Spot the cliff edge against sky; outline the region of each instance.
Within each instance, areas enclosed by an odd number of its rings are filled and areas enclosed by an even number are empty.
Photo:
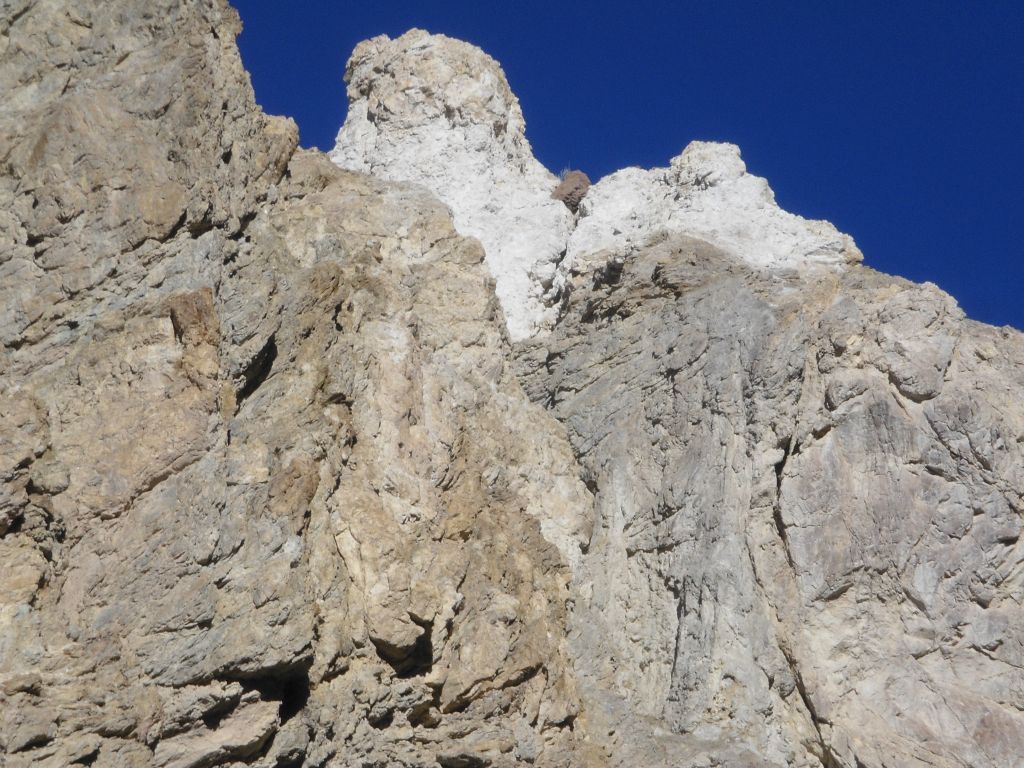
[[[736,147],[694,141],[663,169],[626,169],[594,183],[575,207],[551,196],[559,180],[532,157],[520,107],[497,63],[470,45],[420,31],[361,43],[347,67],[350,111],[331,156],[298,149],[295,124],[259,111],[234,44],[239,18],[224,2],[114,0],[89,9],[56,0],[15,0],[0,13],[0,571],[0,749],[8,766],[655,766],[1018,766],[1024,754],[1024,336],[967,320],[949,295],[866,269],[850,237],[779,209],[766,182],[747,173]]]

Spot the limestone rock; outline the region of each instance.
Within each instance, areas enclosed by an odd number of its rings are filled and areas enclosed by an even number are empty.
[[[498,64],[479,49],[444,36],[414,30],[394,40],[384,36],[359,44],[346,69],[350,110],[330,157],[340,166],[392,179],[422,183],[450,206],[458,232],[481,240],[513,341],[547,331],[556,320],[569,273],[590,255],[638,247],[657,232],[680,232],[701,237],[758,266],[793,267],[855,263],[863,258],[852,239],[827,222],[809,221],[779,209],[767,181],[747,173],[736,146],[694,141],[665,169],[626,169],[601,180],[590,190],[590,180],[578,170],[559,183],[532,155],[521,110]]]
[[[381,36],[358,45],[346,69],[349,101],[348,116],[330,158],[342,167],[362,171],[387,179],[416,182],[427,187],[449,206],[458,232],[480,239],[513,340],[524,338],[554,323],[565,273],[559,269],[573,221],[572,213],[550,194],[559,180],[534,158],[525,134],[525,124],[519,104],[497,62],[472,45],[416,29],[394,40]]]
[[[1024,752],[1024,544],[1024,336],[967,321],[950,296],[860,267],[855,245],[828,225],[784,214],[730,146],[693,143],[663,171],[624,170],[586,189],[578,177],[565,190],[531,155],[519,106],[496,63],[471,46],[417,31],[360,45],[348,70],[352,109],[332,157],[296,149],[294,125],[259,112],[234,45],[238,16],[221,0],[119,0],[85,7],[57,0],[17,0],[0,9],[0,574],[0,764],[37,767],[374,766],[1015,766]]]
[[[580,210],[581,219],[569,242],[567,258],[572,265],[585,259],[588,254],[625,251],[642,245],[659,232],[684,234],[705,240],[754,265],[779,268],[856,263],[863,259],[852,239],[824,221],[809,221],[780,209],[766,180],[749,174],[735,145],[695,141],[670,163],[670,168],[646,170],[627,168],[602,179],[589,190]]]
[[[258,695],[243,697],[240,703],[225,720],[211,728],[201,723],[194,730],[160,740],[154,752],[154,763],[162,768],[200,768],[204,766],[223,764],[230,759],[244,760],[257,752],[278,727],[278,704],[274,702],[260,702]]]
[[[520,358],[529,391],[563,422],[596,495],[595,533],[577,572],[587,598],[578,602],[573,646],[586,710],[611,724],[642,714],[681,736],[666,752],[633,736],[622,736],[622,763],[672,764],[670,754],[732,765],[742,750],[768,765],[1014,765],[1024,750],[1019,656],[1024,559],[1021,543],[1024,335],[967,322],[953,301],[932,286],[917,286],[858,267],[780,275],[702,241],[681,235],[658,238],[610,266],[580,275],[562,320],[551,336],[524,347]]]
[[[574,763],[580,737],[571,727],[579,708],[567,642],[568,584],[588,529],[590,498],[559,425],[525,397],[515,377],[504,325],[479,243],[456,234],[447,208],[423,189],[341,171],[321,155],[295,151],[295,126],[258,111],[233,42],[239,19],[224,3],[170,2],[156,6],[126,0],[82,11],[60,2],[25,3],[6,20],[3,68],[4,216],[0,445],[0,554],[5,565],[0,612],[0,745],[7,765],[163,765],[430,764],[455,750],[498,765],[522,741],[538,766]]]

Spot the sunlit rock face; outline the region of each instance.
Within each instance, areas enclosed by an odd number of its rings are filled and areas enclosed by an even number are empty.
[[[461,41],[414,30],[394,40],[381,36],[358,45],[346,69],[350,110],[330,157],[338,165],[388,179],[420,183],[436,194],[450,208],[458,232],[480,239],[512,339],[521,339],[550,326],[557,316],[557,302],[565,283],[560,268],[574,215],[550,194],[559,181],[532,156],[521,109],[498,63],[477,48]]]
[[[766,180],[748,173],[736,145],[694,141],[665,168],[646,170],[631,168],[611,174],[589,190],[581,206],[579,222],[570,240],[568,256],[572,264],[600,251],[619,251],[640,246],[656,232],[679,233],[705,240],[752,266],[776,268],[808,268],[820,265],[838,266],[861,261],[861,256],[852,239],[824,221],[810,221],[780,209]]]
[[[779,209],[765,180],[747,173],[736,146],[694,141],[665,169],[626,169],[608,176],[564,206],[551,197],[559,181],[532,156],[521,109],[498,63],[473,45],[416,29],[394,40],[383,35],[358,45],[345,70],[350,108],[330,158],[339,166],[387,178],[424,184],[450,207],[458,232],[481,240],[513,341],[548,330],[556,320],[569,273],[592,254],[640,246],[658,232],[679,232],[703,238],[757,267],[802,267],[855,263],[862,257],[851,239],[826,222],[809,221]]]
[[[519,106],[497,64],[471,45],[417,31],[360,44],[348,68],[350,114],[332,156],[297,149],[295,124],[258,110],[234,43],[240,21],[224,2],[115,0],[97,5],[19,1],[0,15],[0,522],[0,765],[139,768],[334,766],[798,766],[804,768],[1017,766],[1024,754],[1024,336],[969,321],[946,293],[867,270],[848,236],[779,210],[765,181],[747,173],[735,146],[693,142],[664,169],[626,169],[590,185],[581,173],[558,180],[532,159]]]

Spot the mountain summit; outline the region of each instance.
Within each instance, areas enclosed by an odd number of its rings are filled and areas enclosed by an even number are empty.
[[[361,43],[347,67],[349,115],[331,155],[298,149],[295,123],[260,112],[235,46],[239,17],[223,0],[14,1],[0,8],[0,600],[0,763],[15,768],[438,766],[445,768],[660,766],[1011,768],[1024,753],[1024,334],[972,322],[941,290],[868,270],[850,237],[779,209],[766,182],[747,173],[736,146],[693,141],[663,169],[624,169],[592,184],[580,173],[560,180],[533,159],[520,107],[497,63],[471,45],[421,31]]]
[[[826,222],[808,221],[779,209],[766,181],[747,173],[736,146],[694,141],[666,169],[625,169],[597,182],[583,199],[577,216],[551,198],[558,180],[532,156],[519,103],[498,63],[471,44],[415,29],[395,40],[382,36],[357,45],[346,71],[349,101],[348,116],[330,156],[337,165],[393,180],[421,183],[448,205],[459,233],[481,239],[512,338],[518,340],[552,327],[571,271],[597,253],[638,247],[657,233],[689,233],[723,248],[754,265],[779,268],[852,263],[862,259],[853,241]]]

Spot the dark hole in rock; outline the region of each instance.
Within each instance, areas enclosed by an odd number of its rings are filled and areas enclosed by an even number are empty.
[[[209,214],[198,219],[188,222],[187,227],[189,233],[192,238],[197,238],[214,228],[214,225]]]
[[[440,708],[441,704],[440,700],[441,686],[436,684],[430,686],[431,692],[431,698],[416,705],[407,712],[406,717],[411,726],[421,726],[427,728],[436,728],[441,722]]]
[[[7,530],[8,535],[20,533],[22,530],[25,522],[25,518],[24,514],[19,514],[13,521]]]
[[[260,676],[240,680],[245,690],[257,690],[264,701],[280,701],[279,717],[282,725],[301,712],[307,704],[311,691],[311,685],[308,673],[308,665],[278,670],[269,670]]]
[[[370,725],[374,728],[380,730],[386,729],[392,725],[394,718],[394,709],[390,709],[378,714],[371,712],[367,719]]]
[[[792,442],[792,437],[786,437],[779,447],[785,452],[783,456],[774,466],[776,478],[777,492],[781,492],[781,487],[786,463],[791,454]]]
[[[286,722],[304,709],[310,696],[310,683],[308,674],[304,672],[301,676],[292,677],[284,682],[281,689],[281,704],[280,715],[282,722]]]
[[[432,629],[432,623],[414,617],[410,617],[423,631],[411,648],[396,648],[376,639],[372,640],[379,657],[391,667],[399,678],[408,678],[424,675],[430,672],[433,662]]]
[[[81,765],[88,766],[96,764],[99,754],[99,747],[88,754],[79,757],[71,762],[74,765]]]
[[[227,706],[219,706],[202,717],[202,721],[207,728],[211,730],[217,730],[221,724],[233,710],[234,703],[227,703]]]
[[[485,756],[466,752],[454,753],[456,754],[441,755],[437,757],[438,764],[444,768],[486,768],[491,765],[491,760]]]
[[[624,260],[620,257],[616,257],[611,259],[603,266],[595,270],[593,283],[595,288],[615,285],[620,281],[624,267]]]
[[[52,742],[54,738],[50,735],[45,733],[38,733],[27,739],[15,752],[24,752],[43,746]]]
[[[263,382],[268,378],[277,355],[277,349],[274,335],[271,335],[261,349],[253,358],[243,373],[244,383],[238,394],[239,403],[247,398],[256,391]]]

